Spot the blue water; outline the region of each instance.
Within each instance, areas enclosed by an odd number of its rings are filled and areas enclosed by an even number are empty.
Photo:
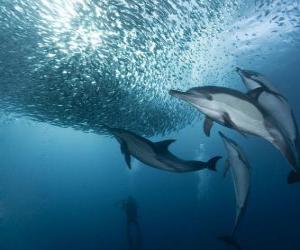
[[[297,120],[300,124],[299,92],[300,66],[300,5],[298,1],[264,1],[264,5],[249,1],[184,1],[100,1],[70,0],[65,2],[66,6],[56,0],[0,0],[0,101],[1,105],[0,142],[1,173],[0,178],[0,249],[8,250],[130,250],[126,234],[126,215],[115,203],[132,195],[138,204],[139,222],[143,237],[143,250],[223,250],[231,248],[216,239],[232,230],[235,214],[235,200],[232,179],[222,177],[224,161],[218,162],[217,174],[206,170],[194,173],[177,174],[160,171],[134,160],[132,171],[127,168],[118,142],[103,131],[104,124],[132,130],[154,141],[170,138],[178,140],[169,148],[173,153],[185,159],[207,159],[215,155],[227,156],[217,131],[222,131],[237,141],[247,154],[251,167],[251,182],[249,204],[237,236],[242,249],[257,250],[300,250],[299,230],[300,214],[300,184],[287,185],[286,180],[290,168],[287,162],[273,146],[261,139],[253,137],[245,138],[233,131],[218,125],[214,125],[211,137],[207,138],[202,131],[203,121],[201,116],[188,106],[167,96],[170,88],[187,89],[192,86],[223,85],[244,91],[242,82],[234,71],[236,65],[263,73],[283,93],[293,108]],[[280,21],[269,22],[276,15]],[[132,35],[134,27],[138,32]],[[113,19],[115,12],[120,15]]]

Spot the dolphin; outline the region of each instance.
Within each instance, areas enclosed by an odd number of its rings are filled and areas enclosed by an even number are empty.
[[[288,102],[286,98],[279,93],[263,75],[254,71],[245,70],[237,67],[237,71],[245,85],[249,89],[248,95],[257,101],[262,108],[268,113],[281,128],[292,145],[297,163],[297,169],[299,173],[300,170],[300,139],[298,127],[293,111]],[[288,178],[288,183],[300,181],[300,174],[294,171],[292,171]]]
[[[236,216],[234,226],[231,235],[227,236],[220,237],[218,238],[228,244],[232,245],[236,247],[236,249],[240,249],[239,245],[235,239],[235,235],[240,224],[241,219],[246,209],[247,205],[248,198],[250,186],[250,166],[248,161],[244,153],[238,144],[230,138],[226,137],[223,133],[219,132],[219,133],[223,140],[228,156],[227,160],[225,162],[225,176],[228,169],[230,168],[231,173],[234,185],[235,194],[236,200]]]
[[[159,169],[171,172],[179,173],[196,171],[204,169],[208,169],[216,172],[216,165],[219,159],[223,157],[218,156],[211,158],[208,162],[196,161],[186,161],[178,158],[170,152],[169,152],[168,148],[171,143],[175,142],[175,140],[166,140],[157,142],[153,142],[132,132],[123,129],[113,128],[109,128],[109,130],[113,135],[117,139],[121,146],[121,152],[124,154],[125,160],[130,170],[131,168],[131,155],[137,159],[145,164],[153,167]]]
[[[201,112],[205,114],[204,131],[208,137],[214,121],[229,128],[235,129],[242,134],[248,134],[257,136],[263,138],[268,141],[274,146],[283,154],[296,172],[296,159],[290,144],[280,128],[273,119],[254,99],[239,91],[225,87],[215,86],[204,86],[190,89],[185,92],[174,90],[170,90],[169,94],[187,102],[194,106]]]

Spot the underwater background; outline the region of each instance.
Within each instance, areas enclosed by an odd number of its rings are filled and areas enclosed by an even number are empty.
[[[160,171],[134,160],[132,171],[127,167],[117,141],[104,130],[105,125],[127,129],[153,140],[177,139],[170,149],[173,153],[185,159],[207,160],[214,155],[227,156],[217,131],[224,131],[241,145],[251,164],[251,182],[249,204],[238,235],[242,249],[257,249],[300,250],[299,228],[300,216],[300,184],[287,185],[286,179],[290,170],[287,162],[271,144],[254,137],[245,138],[230,130],[215,124],[210,139],[203,134],[203,116],[188,105],[170,97],[168,91],[172,88],[184,90],[195,86],[218,85],[246,91],[234,68],[240,67],[257,71],[265,75],[288,100],[294,111],[296,119],[300,123],[299,95],[300,91],[300,1],[292,0],[247,1],[239,0],[11,0],[0,0],[0,157],[1,161],[0,188],[0,248],[4,250],[82,250],[129,250],[126,234],[126,219],[124,213],[115,203],[132,195],[138,204],[139,221],[143,237],[143,250],[157,250],[231,249],[216,238],[232,229],[235,213],[235,197],[231,178],[223,178],[223,160],[218,163],[216,173],[205,170],[193,173],[179,174]]]

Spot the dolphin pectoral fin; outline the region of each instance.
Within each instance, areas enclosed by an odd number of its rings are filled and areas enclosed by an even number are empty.
[[[204,127],[203,127],[205,135],[209,137],[210,136],[210,132],[213,125],[213,120],[206,116],[205,115]]]
[[[262,93],[263,92],[266,90],[264,87],[260,87],[249,91],[248,93],[247,91],[247,96],[248,96],[253,99],[257,100]]]
[[[226,111],[223,115],[224,123],[225,126],[229,128],[231,128],[235,130],[245,137],[247,138],[247,136],[244,132],[240,130],[236,124],[232,121],[228,113]]]
[[[131,166],[131,158],[129,153],[124,154],[125,156],[125,160],[129,169],[131,170],[132,169]]]
[[[125,161],[129,169],[131,169],[131,160],[130,153],[127,146],[125,142],[122,142],[121,145],[121,151],[124,155],[125,159]]]
[[[166,140],[154,143],[155,147],[155,151],[158,153],[162,153],[168,151],[168,149],[169,145],[176,141],[177,140],[169,139],[171,140]]]
[[[223,177],[225,178],[227,174],[230,167],[229,159],[226,159],[225,161],[224,172]]]

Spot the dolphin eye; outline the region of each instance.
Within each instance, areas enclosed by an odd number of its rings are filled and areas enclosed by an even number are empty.
[[[206,94],[207,101],[208,100],[210,101],[213,100],[212,96],[210,94]]]

